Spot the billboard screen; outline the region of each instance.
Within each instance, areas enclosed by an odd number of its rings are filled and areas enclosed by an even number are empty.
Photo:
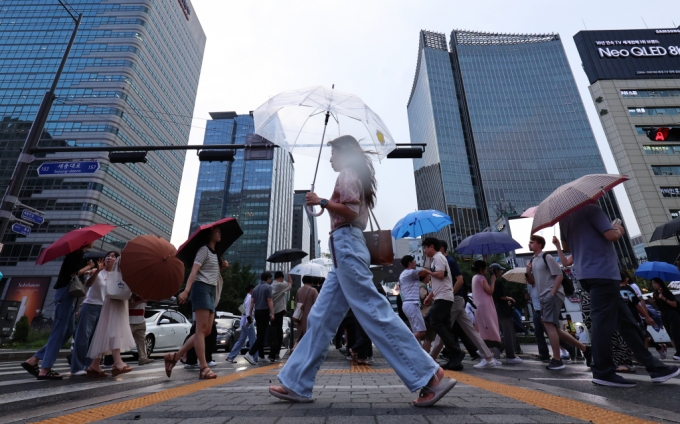
[[[581,31],[574,36],[575,42],[581,58],[583,67],[591,84],[599,80],[624,79],[641,79],[680,78],[680,29],[653,29],[594,31]]]
[[[42,309],[51,281],[51,277],[13,277],[10,282],[8,289],[6,293],[5,300],[19,301],[21,304],[17,320],[24,315],[28,316],[29,323],[36,316],[38,311]]]
[[[521,249],[514,250],[516,255],[532,254],[528,247],[529,239],[532,234],[531,231],[533,222],[533,218],[519,218],[508,220],[511,237],[523,246]],[[555,234],[559,239],[559,224],[554,225],[556,226],[546,228],[535,233],[537,235],[541,235],[546,241],[545,252],[556,252],[555,246],[552,243],[552,238]]]

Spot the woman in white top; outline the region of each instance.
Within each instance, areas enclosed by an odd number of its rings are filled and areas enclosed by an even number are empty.
[[[87,356],[92,359],[92,363],[87,369],[87,378],[100,378],[109,376],[101,368],[100,363],[101,357],[110,351],[114,359],[112,371],[112,377],[129,372],[133,369],[124,363],[121,357],[121,351],[127,351],[136,346],[129,325],[128,300],[113,299],[107,296],[104,301],[99,319]],[[107,254],[103,266],[99,265],[93,277],[102,279],[105,288],[110,271],[111,273],[120,254],[112,251]]]

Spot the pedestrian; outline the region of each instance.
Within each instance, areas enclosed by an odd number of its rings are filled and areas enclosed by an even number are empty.
[[[533,256],[526,267],[529,278],[533,280],[539,295],[543,325],[549,339],[553,353],[552,357],[546,368],[550,370],[566,369],[561,356],[560,340],[572,346],[576,347],[582,351],[586,360],[590,363],[591,350],[568,333],[563,330],[560,325],[560,314],[566,296],[562,283],[564,277],[560,266],[552,255],[543,252],[546,243],[543,237],[536,235],[531,235],[529,243],[529,250],[533,252]]]
[[[205,352],[205,356],[208,367],[213,367],[217,365],[217,362],[213,360],[212,356],[217,347],[217,323],[215,319],[213,321],[209,335],[204,338]],[[193,347],[187,351],[182,361],[185,369],[195,369],[200,367],[195,347]],[[190,337],[196,333],[196,328],[197,324],[195,318],[195,312],[194,314],[194,321],[190,330],[188,337]]]
[[[296,304],[301,303],[302,310],[302,314],[298,321],[295,324],[297,331],[297,339],[293,348],[293,351],[297,346],[302,338],[307,331],[308,319],[309,314],[318,297],[318,292],[313,287],[314,280],[320,277],[307,276],[303,276],[302,279],[303,286],[297,291],[295,296],[296,300]]]
[[[526,272],[525,276],[527,280],[527,290],[526,299],[531,301],[533,312],[532,318],[534,329],[534,334],[539,352],[538,359],[541,361],[549,361],[551,357],[548,346],[545,339],[545,330],[543,324],[539,293],[534,280],[528,277],[530,276]]]
[[[496,309],[498,319],[499,327],[502,332],[502,337],[506,358],[506,363],[511,364],[518,364],[524,362],[516,355],[515,348],[516,341],[515,324],[513,319],[515,299],[508,295],[506,286],[507,282],[502,276],[505,271],[503,267],[496,263],[494,263],[488,267],[492,274],[491,279],[495,277],[494,290],[492,295]]]
[[[400,292],[402,299],[402,309],[409,322],[411,330],[418,342],[422,344],[426,334],[426,329],[425,322],[421,313],[420,286],[420,279],[416,265],[415,258],[410,255],[406,255],[401,258],[401,263],[405,270],[401,273],[399,278]]]
[[[476,273],[472,279],[472,291],[474,302],[477,307],[475,317],[477,329],[480,335],[488,347],[500,350],[501,343],[497,313],[492,297],[495,287],[496,278],[492,275],[490,284],[485,277],[487,269],[486,261],[478,260],[473,263],[472,268]]]
[[[241,330],[239,338],[233,347],[226,360],[227,362],[236,363],[235,357],[240,353],[242,348],[246,346],[246,340],[252,345],[255,343],[256,339],[254,324],[254,309],[252,299],[252,293],[255,286],[254,284],[249,284],[246,289],[246,295],[243,303],[244,311],[241,316],[240,327]],[[253,357],[256,363],[258,363],[259,357],[256,351]]]
[[[254,313],[256,329],[256,341],[251,346],[249,352],[245,355],[245,359],[252,365],[256,365],[258,361],[256,361],[254,356],[257,351],[259,353],[259,357],[264,358],[264,343],[268,327],[275,318],[274,307],[272,295],[272,274],[268,271],[261,273],[261,283],[253,289],[252,297],[255,311]]]
[[[644,346],[644,341],[632,315],[619,295],[620,276],[617,255],[613,243],[624,237],[625,231],[619,219],[611,223],[600,207],[590,204],[564,217],[560,222],[560,238],[565,249],[573,253],[568,259],[563,253],[559,239],[553,238],[562,264],[566,266],[573,264],[581,286],[589,292],[591,309],[590,313],[592,321],[590,335],[592,350],[592,360],[593,384],[620,387],[633,387],[637,384],[618,375],[612,357],[611,337],[616,329],[634,353],[636,358],[646,369],[654,383],[661,383],[680,374],[680,369],[667,366],[653,356]]]
[[[220,273],[222,269],[228,267],[228,263],[216,254],[215,248],[216,244],[221,241],[221,232],[218,226],[211,229],[209,242],[197,251],[185,288],[179,296],[179,303],[183,304],[190,299],[192,307],[192,311],[195,315],[196,333],[187,339],[178,352],[169,353],[164,356],[166,376],[170,377],[173,369],[179,359],[183,357],[191,348],[195,348],[198,361],[200,365],[199,379],[213,379],[217,377],[207,364],[205,338],[211,334],[215,316],[215,308],[219,300],[222,279]]]
[[[129,301],[129,316],[130,328],[137,348],[138,358],[138,365],[145,365],[154,362],[154,359],[148,357],[146,345],[146,329],[145,312],[147,304],[146,300],[135,294],[133,294]]]
[[[420,277],[419,293],[421,308],[421,314],[425,323],[426,332],[422,343],[423,349],[430,354],[432,343],[436,340],[437,336],[436,333],[429,323],[428,315],[432,305],[425,305],[424,302],[430,292],[429,287],[430,276]]]
[[[352,136],[342,136],[330,142],[332,151],[331,162],[334,170],[340,173],[332,196],[329,200],[319,198],[314,192],[306,195],[307,206],[319,205],[328,210],[331,220],[330,248],[333,259],[333,267],[328,275],[323,288],[309,316],[308,334],[303,338],[278,375],[281,385],[270,387],[269,391],[273,396],[293,402],[311,402],[315,377],[328,352],[329,343],[346,312],[351,307],[367,333],[409,390],[413,391],[420,390],[420,395],[414,402],[415,406],[431,406],[452,389],[456,382],[452,380],[444,380],[444,372],[422,349],[404,323],[393,310],[388,300],[377,292],[373,284],[373,275],[369,269],[370,257],[363,233],[376,199],[376,185],[372,163]]]
[[[665,359],[667,349],[665,344],[659,344],[654,341],[647,329],[647,325],[655,326],[655,322],[649,313],[644,302],[638,292],[630,283],[630,277],[628,272],[621,270],[620,294],[640,328],[643,334],[643,338],[645,341],[645,348],[648,348],[650,344],[656,349],[662,359]]]
[[[676,360],[680,360],[680,309],[676,298],[661,279],[653,277],[652,282],[654,303],[656,304],[656,309],[660,312],[663,323],[674,345],[676,352],[672,359]]]
[[[280,353],[283,342],[283,321],[287,311],[286,303],[287,293],[292,289],[292,279],[289,274],[287,283],[284,280],[284,274],[280,271],[276,271],[274,275],[274,280],[271,285],[272,291],[272,298],[274,306],[275,319],[270,323],[270,350],[269,359],[271,363],[280,362]]]
[[[54,320],[46,345],[38,351],[30,358],[20,364],[24,369],[39,380],[60,380],[64,377],[52,369],[57,359],[60,348],[73,336],[74,326],[75,298],[70,295],[69,290],[70,281],[74,275],[80,277],[96,266],[92,261],[85,262],[84,253],[92,247],[92,243],[88,243],[75,251],[66,255],[60,269],[58,277],[54,287],[55,291],[54,297],[56,305]]]
[[[125,364],[121,356],[121,352],[126,352],[136,345],[130,329],[129,319],[128,300],[114,299],[106,295],[102,308],[100,316],[90,344],[87,356],[91,361],[86,373],[88,378],[100,378],[109,376],[102,369],[100,363],[102,357],[110,351],[114,361],[111,373],[114,377],[132,371],[131,367]],[[118,270],[120,256],[119,252],[109,252],[105,259],[106,267],[99,271],[99,276],[103,281],[106,288],[110,274],[119,275]]]
[[[87,352],[99,318],[106,294],[106,285],[104,280],[98,275],[105,267],[105,259],[103,258],[98,260],[96,268],[92,268],[88,274],[88,278],[85,284],[88,290],[77,314],[78,320],[73,339],[73,347],[70,366],[72,375],[77,376],[83,376],[87,374],[86,369],[90,366],[90,361],[87,357]]]

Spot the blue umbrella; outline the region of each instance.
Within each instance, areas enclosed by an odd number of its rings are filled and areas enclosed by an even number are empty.
[[[451,218],[445,213],[435,210],[422,210],[408,214],[397,223],[392,231],[392,235],[395,239],[407,237],[417,237],[426,234],[438,231],[448,225],[452,224]]]
[[[664,281],[676,281],[680,280],[680,272],[676,266],[663,262],[652,261],[643,263],[639,266],[634,275],[650,280],[653,278],[659,278]]]
[[[522,247],[520,244],[507,234],[499,232],[481,232],[468,237],[461,242],[455,249],[459,253],[467,255],[480,254],[484,254],[505,253]]]

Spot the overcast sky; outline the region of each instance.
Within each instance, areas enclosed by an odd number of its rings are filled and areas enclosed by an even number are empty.
[[[306,0],[286,1],[233,1],[193,0],[194,16],[199,18],[207,37],[207,41],[189,144],[202,144],[208,112],[233,111],[243,114],[255,109],[272,96],[284,91],[314,85],[336,85],[337,89],[357,94],[383,119],[397,143],[410,141],[406,106],[414,78],[418,49],[419,31],[423,29],[445,33],[448,41],[452,29],[518,33],[539,33],[556,32],[560,34],[608,172],[616,173],[617,169],[588,91],[588,83],[572,38],[579,30],[619,29],[653,28],[671,28],[680,23],[677,0],[649,0],[644,2],[627,0],[569,1],[537,0],[466,2],[459,1],[367,0],[319,1]],[[376,214],[381,227],[389,229],[404,215],[417,209],[412,160],[387,160],[375,167],[379,186]],[[188,152],[181,186],[172,239],[175,245],[181,244],[188,235],[199,164],[195,153]],[[295,159],[295,189],[309,189],[313,174],[314,160],[298,155]],[[624,190],[620,188],[616,191],[630,234],[637,235],[639,230]],[[330,197],[335,177],[329,166],[322,164],[316,191],[323,196]],[[322,241],[322,250],[327,250],[329,222],[326,214],[319,218],[319,236]]]

